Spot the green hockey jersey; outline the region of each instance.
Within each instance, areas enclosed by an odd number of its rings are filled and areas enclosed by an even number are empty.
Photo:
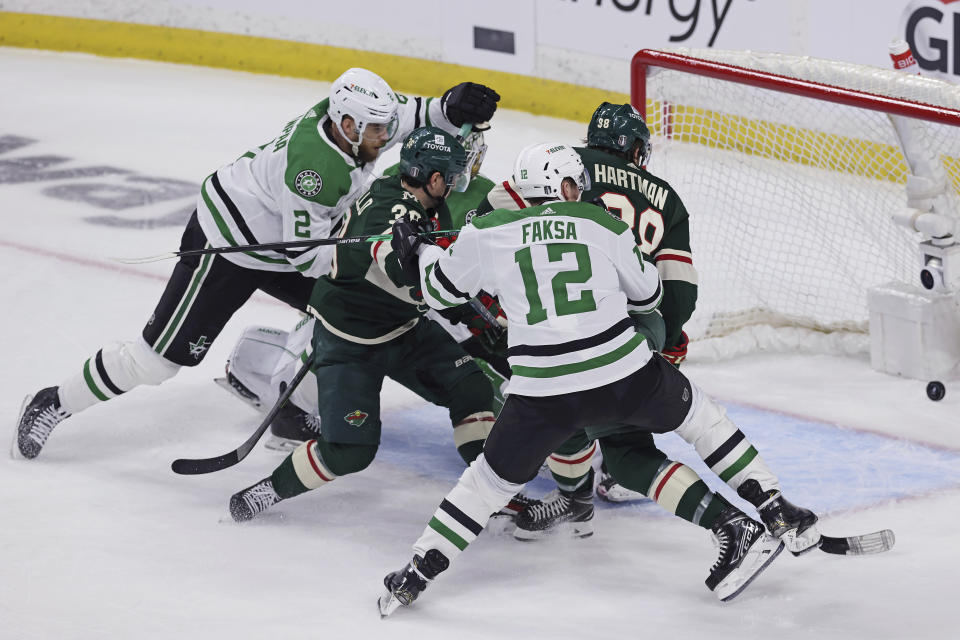
[[[416,287],[404,285],[399,262],[388,240],[369,243],[337,244],[329,274],[318,279],[311,297],[310,311],[332,333],[346,340],[362,344],[379,344],[390,340],[413,328],[427,309]],[[343,237],[391,233],[393,222],[405,214],[413,219],[430,218],[437,229],[451,229],[450,213],[444,204],[428,213],[414,195],[404,189],[398,176],[386,176],[375,181],[369,190],[350,207],[339,235]]]

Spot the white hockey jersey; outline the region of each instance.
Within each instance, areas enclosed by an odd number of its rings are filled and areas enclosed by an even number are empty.
[[[463,228],[456,242],[446,251],[432,245],[422,250],[420,261],[422,293],[427,304],[437,309],[458,305],[482,290],[497,296],[508,318],[508,360],[513,373],[507,391],[517,395],[548,396],[598,387],[618,380],[641,368],[652,357],[643,335],[636,332],[629,312],[647,313],[657,307],[663,293],[656,266],[645,261],[627,224],[594,205],[577,202],[554,202],[518,210],[499,209],[477,218]]]
[[[344,214],[375,178],[374,163],[360,163],[341,150],[324,132],[329,100],[323,100],[301,117],[287,123],[278,137],[266,144],[244,154],[234,162],[219,169],[203,181],[197,207],[199,223],[214,248],[324,238],[334,235]],[[329,271],[334,245],[286,252],[262,251],[227,253],[222,256],[242,267],[271,271],[299,271],[309,277],[317,277]],[[436,126],[455,134],[457,130],[443,114],[440,99],[399,95],[398,130],[384,149],[402,140],[409,132],[421,126]]]

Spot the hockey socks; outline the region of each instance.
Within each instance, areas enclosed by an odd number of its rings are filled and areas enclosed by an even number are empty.
[[[746,437],[726,415],[724,409],[691,382],[694,397],[691,410],[686,420],[675,432],[692,445],[710,469],[735,490],[748,479],[755,479],[765,491],[779,487],[778,480],[756,449]]]
[[[59,388],[59,398],[65,410],[73,415],[97,403],[112,399],[139,385],[145,384],[156,385],[174,376],[180,367],[164,358],[150,348],[141,337],[136,340],[113,344],[100,350],[85,362],[80,372],[64,381]]]
[[[592,468],[592,461],[597,449],[597,443],[594,441],[570,454],[562,447],[548,457],[546,462],[559,489],[569,492],[573,492],[589,484],[591,491],[593,479]]]
[[[300,494],[312,489],[318,488],[334,480],[338,476],[331,472],[321,459],[316,440],[309,440],[296,448],[275,470],[270,478],[275,491],[283,500]]]
[[[485,441],[491,430],[495,421],[494,414],[488,410],[471,414],[454,425],[454,442],[459,454],[468,465],[474,461],[482,452]]]
[[[522,489],[523,485],[509,482],[499,477],[490,467],[482,453],[462,475],[454,489],[444,498],[419,539],[413,545],[414,554],[423,557],[432,549],[438,550],[448,559],[452,561],[480,534],[492,514],[508,504],[512,497]]]

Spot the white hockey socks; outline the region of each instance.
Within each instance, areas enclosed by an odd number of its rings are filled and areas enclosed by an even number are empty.
[[[764,490],[779,489],[779,481],[748,439],[725,414],[725,410],[691,381],[693,400],[690,412],[684,422],[675,432],[692,445],[710,469],[735,490],[747,479],[756,479]]]
[[[447,494],[434,514],[420,538],[413,545],[414,554],[423,557],[429,549],[437,549],[451,561],[473,541],[477,538],[492,514],[501,510],[525,485],[511,483],[498,476],[490,467],[482,453],[467,469],[451,492]]]
[[[181,367],[165,359],[148,346],[141,336],[135,340],[112,344],[102,349],[84,363],[82,371],[61,383],[59,387],[59,396],[62,407],[73,415],[97,403],[114,398],[142,384],[156,385],[174,376]]]

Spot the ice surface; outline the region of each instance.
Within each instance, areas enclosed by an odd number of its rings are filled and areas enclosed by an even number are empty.
[[[646,504],[599,508],[594,538],[521,544],[504,534],[484,534],[413,607],[381,622],[374,606],[383,575],[406,562],[411,544],[461,470],[443,414],[390,383],[384,389],[385,436],[380,456],[369,469],[287,503],[247,526],[234,525],[226,511],[228,496],[271,472],[281,458],[260,446],[237,467],[207,476],[177,477],[168,468],[173,458],[218,455],[245,440],[259,416],[212,383],[244,325],[293,326],[297,313],[258,295],[232,320],[203,363],[157,388],[142,388],[76,416],[59,427],[37,461],[0,460],[0,638],[470,638],[646,637],[803,639],[947,638],[955,635],[960,507],[960,388],[950,382],[943,402],[927,401],[922,382],[894,378],[871,371],[866,358],[762,354],[718,363],[688,363],[683,370],[720,399],[781,475],[788,495],[825,513],[821,528],[835,536],[892,527],[898,544],[888,555],[860,558],[785,554],[747,591],[732,603],[722,604],[701,584],[715,556],[707,534]],[[0,239],[3,368],[0,419],[10,437],[22,397],[74,373],[103,343],[136,336],[157,300],[172,262],[130,267],[108,257],[150,255],[176,249],[181,228],[176,212],[192,205],[193,195],[122,209],[108,209],[62,198],[64,185],[97,185],[104,198],[158,177],[197,184],[213,169],[275,136],[284,123],[325,95],[326,84],[190,67],[0,48],[0,135],[35,139],[36,143],[0,154],[0,176],[10,176],[9,159],[51,155],[71,159],[53,168],[116,167],[130,174],[0,184],[3,230]],[[549,139],[576,143],[584,134],[583,124],[502,111],[488,136],[487,176],[504,179],[520,146]],[[660,439],[668,453],[690,461],[689,448],[673,435]],[[89,221],[112,215],[112,227]],[[534,492],[551,488],[538,479]]]

